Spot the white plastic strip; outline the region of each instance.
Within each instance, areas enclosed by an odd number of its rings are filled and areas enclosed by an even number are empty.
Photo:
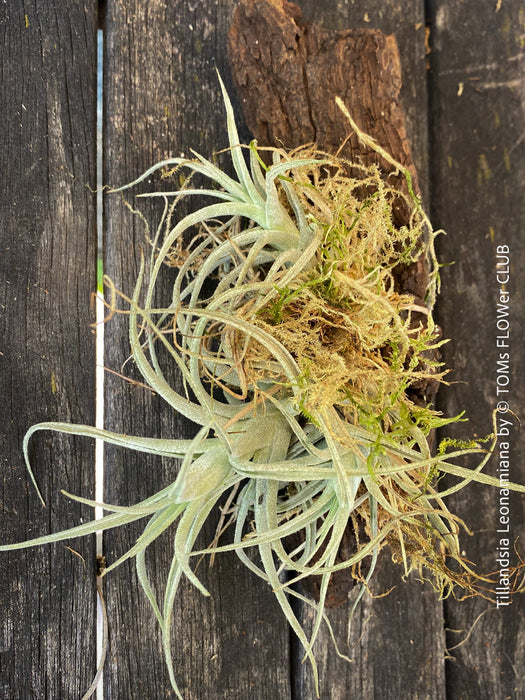
[[[102,274],[103,275],[103,170],[102,113],[103,95],[103,32],[99,30],[97,36],[97,203],[97,283],[96,316],[96,404],[95,426],[102,429],[104,425],[104,313]],[[96,440],[95,453],[95,501],[104,502],[104,446],[102,440]],[[97,595],[97,668],[101,662],[104,644],[104,617],[100,598]],[[96,550],[97,558],[103,556],[103,533],[99,531],[96,535]],[[104,700],[103,674],[99,676],[96,694],[97,700]],[[95,510],[95,519],[103,518],[103,509],[98,506]]]

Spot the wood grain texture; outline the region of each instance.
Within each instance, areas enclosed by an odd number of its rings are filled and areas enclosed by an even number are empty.
[[[32,462],[47,508],[43,510],[22,462],[22,437],[29,426],[41,420],[65,420],[91,423],[94,419],[94,352],[91,295],[95,288],[96,253],[95,202],[89,187],[95,187],[96,129],[96,3],[74,0],[66,4],[36,0],[29,2],[14,0],[0,6],[0,46],[2,69],[0,81],[0,205],[2,228],[0,248],[0,408],[2,476],[0,498],[1,543],[18,541],[72,526],[91,516],[90,510],[72,503],[59,493],[63,489],[90,497],[93,493],[93,445],[44,434],[35,437],[31,446]],[[76,556],[62,544],[0,555],[0,697],[13,699],[80,698],[95,673],[95,561],[93,539],[68,542],[82,556]]]
[[[428,182],[427,85],[427,76],[424,67],[426,58],[425,35],[425,15],[424,2],[420,0],[412,0],[405,2],[390,0],[383,2],[379,0],[339,0],[329,3],[319,3],[314,0],[298,0],[297,4],[301,7],[305,21],[318,23],[327,30],[364,29],[378,28],[386,35],[394,35],[398,47],[401,64],[401,78],[400,99],[413,160],[418,174],[424,203],[428,203]]]
[[[232,71],[248,126],[260,145],[283,146],[289,150],[313,142],[321,151],[338,152],[343,158],[368,164],[377,163],[385,173],[392,173],[390,180],[395,187],[406,188],[405,178],[374,150],[363,145],[352,131],[348,120],[336,104],[335,97],[340,97],[351,109],[352,117],[359,126],[399,162],[411,171],[417,189],[417,179],[406,135],[403,113],[399,103],[401,69],[395,37],[374,29],[327,30],[315,22],[305,23],[298,5],[284,0],[243,0],[235,12],[229,36],[228,49]]]
[[[189,154],[190,146],[208,157],[227,145],[224,113],[215,66],[228,81],[225,40],[233,3],[140,1],[107,3],[105,30],[106,182],[115,186],[133,179],[153,163],[170,155]],[[199,700],[236,697],[272,700],[289,697],[288,631],[270,589],[242,566],[235,556],[219,556],[210,573],[204,561],[198,571],[213,596],[209,599],[184,584],[174,612],[173,643],[175,668],[185,698]],[[104,581],[111,629],[110,659],[105,673],[107,698],[137,698],[172,697],[155,618],[137,582],[133,564],[123,566]],[[131,433],[155,436],[194,436],[194,428],[146,390],[107,378],[108,427]],[[135,282],[142,248],[149,254],[143,224],[126,209],[117,195],[106,197],[106,248],[105,269],[120,290],[130,294]],[[107,501],[131,504],[174,480],[177,465],[169,461],[147,459],[120,451],[107,450]],[[125,317],[107,325],[107,366],[118,371],[129,354]],[[170,535],[150,550],[154,583],[161,592],[172,556]],[[108,564],[135,539],[138,529],[108,534],[105,539]],[[215,533],[213,522],[204,532],[202,545],[209,543]],[[168,270],[160,294],[171,299]],[[142,207],[152,222],[160,210]],[[175,385],[180,381],[174,371],[170,374]],[[123,371],[133,375],[133,368],[128,365]],[[147,183],[147,190],[159,181]]]
[[[446,363],[454,369],[451,379],[458,381],[441,394],[444,410],[451,415],[465,409],[470,420],[456,431],[461,438],[491,433],[491,414],[500,399],[508,400],[511,406],[523,419],[525,358],[523,352],[525,337],[523,283],[525,256],[524,233],[525,215],[525,144],[523,138],[525,101],[523,7],[519,2],[477,4],[472,1],[461,3],[447,1],[434,4],[431,63],[433,160],[433,218],[449,235],[441,240],[440,258],[456,263],[443,271],[443,290],[439,306],[444,335],[454,338],[446,350]],[[454,650],[447,671],[447,698],[525,698],[525,606],[522,594],[510,606],[497,609],[482,600],[446,601],[447,627],[458,632],[448,632],[448,646],[455,646],[471,632],[467,642]],[[509,534],[498,533],[500,496],[497,489],[474,486],[450,499],[452,506],[474,531],[474,536],[462,538],[466,557],[476,562],[479,573],[498,572],[497,549],[500,538],[508,538],[512,547],[516,537],[522,555],[525,530],[525,501],[522,494],[511,499]],[[506,287],[510,300],[510,348],[497,347],[497,325],[500,284],[496,278],[498,245],[510,248],[510,276]],[[510,475],[514,481],[524,482],[524,433],[517,428],[517,420],[510,416]],[[509,393],[496,394],[499,352],[510,352],[509,372],[500,373],[500,383],[509,379]],[[487,472],[498,476],[498,454],[487,467]],[[517,564],[517,556],[511,555],[511,565]]]

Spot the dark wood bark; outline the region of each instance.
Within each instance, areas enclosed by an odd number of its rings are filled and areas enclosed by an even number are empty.
[[[525,199],[525,143],[523,139],[525,112],[525,82],[522,28],[523,8],[517,3],[475,5],[448,1],[434,4],[431,64],[433,195],[432,219],[447,231],[439,249],[441,260],[456,262],[443,270],[443,290],[438,307],[445,335],[454,339],[445,349],[445,360],[453,368],[452,385],[440,394],[443,410],[452,415],[465,408],[469,422],[457,426],[456,435],[465,440],[492,432],[492,412],[501,400],[506,400],[523,421],[525,358],[523,351],[525,336],[523,298]],[[503,698],[525,698],[525,600],[518,594],[510,605],[498,609],[481,599],[445,602],[448,647],[454,647],[470,635],[467,642],[452,650],[447,670],[447,697],[452,699]],[[510,567],[520,563],[513,549],[515,540],[522,557],[525,531],[525,501],[522,494],[511,498],[508,523],[498,521],[507,514],[498,489],[474,485],[450,499],[449,504],[473,530],[473,537],[463,536],[464,556],[475,562],[478,573],[499,572],[503,567],[497,560],[500,541],[508,538],[511,550]],[[501,413],[497,415],[500,435],[497,453],[485,470],[496,477],[505,460],[503,443],[509,442],[510,479],[525,482],[525,437],[516,417]],[[501,289],[508,291],[509,317],[503,316],[507,303]],[[496,256],[508,247],[508,260]],[[509,366],[499,354],[509,352]]]
[[[238,5],[230,31],[228,46],[233,75],[240,96],[247,125],[260,145],[281,146],[290,149],[314,142],[319,149],[332,153],[339,152],[342,157],[367,164],[379,162],[384,171],[391,172],[393,168],[373,151],[359,142],[348,121],[335,102],[336,95],[345,102],[358,126],[415,175],[400,102],[401,68],[395,37],[386,35],[378,29],[350,29],[335,31],[326,29],[315,23],[309,24],[303,22],[300,8],[287,0],[267,0],[255,2],[245,0]],[[402,182],[403,175],[394,181]]]
[[[12,1],[0,7],[0,46],[2,69],[0,81],[0,207],[2,225],[0,267],[0,410],[2,469],[1,544],[23,540],[70,527],[92,516],[92,510],[66,500],[60,489],[92,498],[94,477],[94,445],[41,433],[31,441],[31,461],[48,508],[43,508],[23,466],[22,441],[25,431],[36,422],[50,420],[94,422],[94,351],[91,296],[95,289],[96,258],[95,201],[91,188],[96,186],[96,2]],[[61,544],[0,555],[0,697],[12,699],[79,698],[88,687],[95,672],[96,611],[94,538],[67,542],[79,556]]]

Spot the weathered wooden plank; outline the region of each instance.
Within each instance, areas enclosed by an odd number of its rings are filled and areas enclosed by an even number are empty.
[[[207,156],[227,145],[223,110],[215,69],[216,65],[227,79],[226,34],[233,2],[141,1],[107,2],[105,30],[105,106],[105,182],[114,186],[131,180],[155,162],[170,155],[189,154],[190,146]],[[173,643],[175,667],[185,698],[285,698],[289,696],[288,630],[269,589],[241,566],[235,556],[219,556],[210,573],[204,561],[198,570],[212,594],[211,601],[189,586],[183,586],[174,615]],[[106,674],[107,698],[138,698],[172,697],[155,618],[137,582],[133,565],[125,564],[106,579],[105,586],[111,630],[111,645]],[[108,377],[107,398],[108,428],[154,436],[193,436],[194,428],[145,390]],[[117,195],[106,198],[106,246],[105,269],[119,289],[130,295],[137,275],[141,248],[148,248],[142,223],[125,208]],[[106,498],[109,502],[132,503],[174,480],[176,465],[108,449]],[[116,318],[107,327],[107,366],[118,371],[129,353],[125,318]],[[161,592],[171,558],[170,537],[150,549],[154,583]],[[139,529],[129,529],[126,533],[110,532],[105,537],[108,564],[133,541]],[[203,544],[208,544],[214,534],[214,524],[206,528]],[[158,216],[159,210],[145,206],[141,208],[150,217]],[[168,278],[164,280],[164,301],[171,297]],[[128,365],[123,372],[134,374]]]
[[[440,243],[441,258],[456,263],[443,271],[443,289],[439,309],[445,336],[454,338],[445,350],[446,363],[455,369],[450,378],[457,382],[441,393],[444,411],[453,414],[465,409],[470,420],[456,434],[466,439],[491,433],[491,415],[499,400],[506,400],[517,414],[522,414],[525,403],[525,391],[522,380],[525,371],[523,305],[525,147],[523,138],[525,98],[523,35],[523,3],[517,1],[485,3],[447,1],[433,4],[431,69],[433,219],[449,233]],[[525,608],[522,596],[517,595],[511,605],[498,608],[479,598],[462,602],[446,601],[447,642],[453,658],[447,666],[447,698],[521,698],[525,696]],[[506,522],[499,523],[500,515],[507,517],[506,505],[497,489],[473,486],[450,499],[450,504],[474,531],[474,537],[463,537],[465,556],[476,563],[478,573],[498,572],[505,566],[497,560],[500,540],[509,540],[512,567],[518,561],[512,549],[516,538],[523,557],[523,538],[525,530],[525,502],[522,496],[511,498],[508,531]],[[510,478],[524,482],[524,432],[517,429],[517,418],[500,413],[498,417],[499,431],[509,426],[509,436],[501,435],[496,455],[486,469],[491,475],[504,475],[506,441],[510,445]],[[496,257],[509,246],[509,277],[506,281],[506,258]],[[507,296],[502,289],[509,293],[510,317],[504,316]],[[501,604],[509,599],[500,594]],[[464,645],[453,648],[468,637]]]
[[[94,352],[91,295],[95,289],[96,267],[95,199],[90,188],[96,184],[96,2],[74,0],[68,3],[14,0],[0,7],[1,76],[0,81],[0,208],[2,215],[0,270],[0,410],[2,469],[2,544],[63,529],[91,516],[90,510],[67,501],[59,489],[89,496],[93,494],[93,445],[46,435],[35,437],[31,447],[33,465],[47,508],[43,510],[22,463],[22,437],[29,426],[41,420],[65,420],[91,423],[94,419]],[[0,600],[0,696],[6,698],[79,698],[88,687],[95,671],[95,538],[70,543],[80,556],[60,545],[1,555]]]

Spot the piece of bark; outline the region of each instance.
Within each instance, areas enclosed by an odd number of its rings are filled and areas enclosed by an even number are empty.
[[[343,100],[359,127],[416,176],[405,128],[403,113],[399,100],[401,84],[401,68],[395,38],[374,29],[345,30],[333,32],[316,25],[309,25],[301,23],[301,9],[287,0],[241,0],[234,16],[229,35],[228,50],[233,77],[240,96],[247,125],[260,145],[282,146],[288,149],[314,142],[322,150],[335,153],[349,137],[339,155],[350,160],[361,160],[364,164],[379,163],[384,171],[391,172],[392,168],[371,149],[364,148],[335,102],[336,95]]]
[[[361,142],[335,101],[337,96],[342,99],[359,128],[374,140],[411,174],[414,191],[418,192],[417,177],[406,133],[403,112],[399,99],[401,84],[401,67],[395,38],[375,29],[329,31],[317,25],[303,23],[301,9],[287,0],[241,0],[235,12],[228,39],[228,52],[233,78],[239,94],[246,123],[259,145],[291,149],[311,143],[319,149],[365,165],[377,164],[388,177],[388,181],[394,188],[407,192],[406,177],[372,149]],[[430,272],[421,257],[416,263],[395,270],[396,284],[400,292],[414,295],[416,303],[423,304]],[[332,575],[327,605],[334,606],[347,601],[349,587],[354,581],[346,568]],[[415,382],[407,393],[416,404],[427,405],[435,399],[438,383],[431,379]],[[354,533],[348,529],[341,544],[338,561],[345,561],[356,548]],[[408,224],[409,210],[407,206],[399,205],[395,211],[396,225]],[[317,578],[311,577],[304,582],[310,593],[318,594]]]

